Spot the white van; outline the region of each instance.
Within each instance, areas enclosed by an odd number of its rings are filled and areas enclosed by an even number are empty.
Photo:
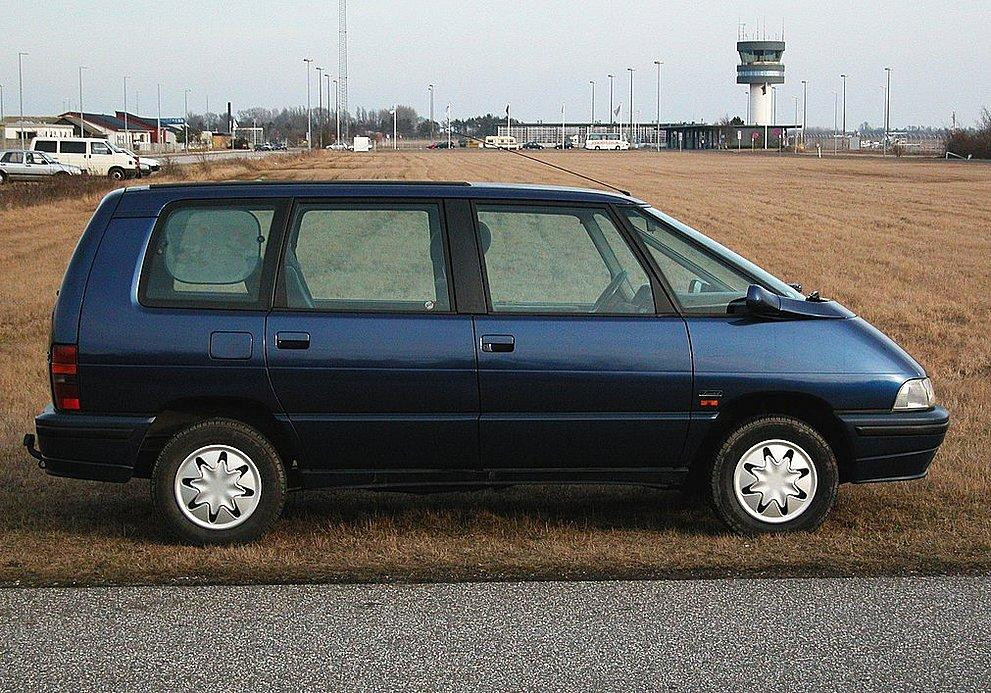
[[[497,148],[515,150],[521,148],[515,137],[509,136],[486,136],[482,148]]]
[[[629,142],[618,133],[590,133],[585,142],[584,148],[587,150],[627,150],[631,148]]]
[[[116,181],[140,175],[138,161],[135,155],[117,150],[104,139],[94,138],[33,138],[30,145],[31,150],[44,152],[62,163],[77,166],[90,175],[108,176]]]

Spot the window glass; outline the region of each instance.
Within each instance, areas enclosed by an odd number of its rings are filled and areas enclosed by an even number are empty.
[[[60,144],[60,149],[61,153],[82,154],[86,154],[86,142],[82,141],[62,141]]]
[[[57,142],[50,140],[40,140],[35,143],[34,148],[36,150],[51,153],[55,153],[57,150]]]
[[[4,162],[14,164],[19,164],[23,163],[23,152],[10,152],[4,155]]]
[[[288,307],[298,309],[364,311],[440,312],[451,311],[440,213],[438,205],[400,204],[352,204],[307,205],[299,213],[290,236],[288,250],[284,259],[283,272]]]
[[[654,306],[648,277],[607,215],[599,209],[543,206],[479,205],[478,210],[479,230],[483,249],[490,301],[494,312],[632,314],[653,313]]]
[[[48,164],[49,162],[43,154],[38,153],[34,153],[28,152],[27,155],[29,163],[38,164]]]
[[[91,142],[91,153],[101,155],[109,155],[112,153],[110,148],[108,144],[103,142]]]
[[[273,204],[233,203],[229,205],[184,206],[172,210],[155,231],[142,277],[142,302],[148,305],[169,306],[203,305],[208,307],[257,308],[266,302],[261,290],[264,260],[277,209]]]
[[[651,217],[645,215],[638,210],[627,210],[626,214],[643,239],[645,244],[674,292],[678,301],[685,312],[695,314],[723,314],[727,312],[730,303],[745,296],[750,285],[756,282],[745,272]]]

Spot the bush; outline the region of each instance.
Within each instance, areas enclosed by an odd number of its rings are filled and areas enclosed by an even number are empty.
[[[991,112],[985,107],[982,114],[977,130],[958,130],[950,133],[946,143],[946,152],[952,154],[963,157],[969,157],[985,159],[991,159]]]

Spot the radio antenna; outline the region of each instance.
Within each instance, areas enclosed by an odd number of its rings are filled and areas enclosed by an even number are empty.
[[[632,197],[630,192],[606,182],[581,173],[556,164],[551,163],[523,153],[518,150],[509,149],[508,147],[496,146],[495,148],[505,151],[530,161],[538,163],[560,171],[597,184],[624,195],[628,197]],[[485,143],[483,139],[458,131],[451,129],[453,133],[466,138],[481,143],[483,146]]]

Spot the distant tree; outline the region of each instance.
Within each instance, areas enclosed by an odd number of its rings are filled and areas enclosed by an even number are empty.
[[[946,152],[959,156],[986,159],[991,159],[991,112],[986,106],[982,111],[976,128],[970,129],[960,129],[952,131],[949,135],[946,142]]]

